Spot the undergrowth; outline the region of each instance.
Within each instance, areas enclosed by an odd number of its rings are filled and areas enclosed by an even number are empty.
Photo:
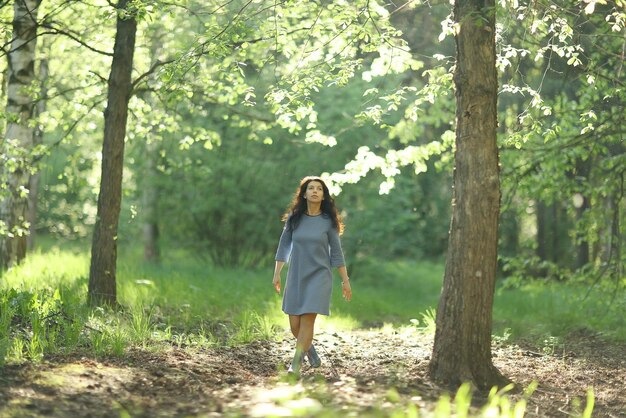
[[[538,384],[534,382],[524,389],[522,395],[517,397],[515,402],[509,395],[514,386],[512,384],[502,388],[493,387],[484,400],[478,401],[479,407],[473,400],[473,389],[468,383],[461,385],[454,395],[444,394],[431,407],[424,407],[422,397],[406,400],[393,388],[388,390],[382,402],[374,407],[366,410],[352,411],[344,405],[335,405],[329,387],[322,382],[318,384],[313,383],[306,385],[283,382],[265,394],[266,402],[258,404],[251,412],[252,416],[276,417],[283,416],[331,417],[340,416],[357,416],[361,418],[380,418],[384,417],[401,418],[446,418],[450,417],[465,418],[522,418],[525,414],[529,399],[537,388]],[[584,402],[579,399],[573,399],[574,406],[571,416],[578,418],[591,418],[594,406],[594,390],[589,389]]]
[[[271,285],[271,265],[256,271],[217,268],[192,257],[180,257],[158,265],[142,263],[129,255],[118,260],[118,309],[92,308],[86,305],[88,256],[85,251],[54,248],[44,252],[32,253],[22,265],[3,274],[0,283],[0,367],[6,363],[38,362],[46,356],[81,353],[96,357],[121,356],[131,347],[158,350],[170,347],[190,350],[278,338],[287,326],[287,319],[281,311],[281,297],[275,294]],[[557,355],[563,340],[569,333],[584,329],[610,339],[626,340],[624,317],[618,313],[625,308],[623,298],[607,299],[601,288],[590,290],[578,284],[528,282],[518,286],[500,286],[496,293],[494,308],[494,344],[505,344],[517,338],[535,338],[536,344],[548,355]],[[319,318],[318,327],[330,330],[347,330],[360,327],[403,327],[433,334],[435,327],[435,309],[441,286],[443,266],[434,262],[373,262],[352,275],[354,299],[348,304],[341,298],[340,281],[335,281],[331,318]],[[433,416],[449,416],[452,410],[458,416],[471,416],[461,412],[465,392],[460,391],[454,399],[442,397]],[[504,405],[503,391],[492,396],[501,415],[476,410],[472,416],[521,416],[522,404]],[[391,416],[404,417],[417,416],[411,406],[393,409]]]
[[[97,356],[122,355],[127,348],[135,346],[154,349],[165,346],[194,349],[277,338],[287,326],[287,319],[281,311],[281,297],[274,293],[271,283],[271,266],[256,271],[216,268],[198,259],[178,254],[175,259],[157,265],[140,262],[132,252],[122,252],[118,265],[118,309],[90,308],[86,305],[88,254],[80,248],[64,249],[53,247],[44,252],[34,252],[18,267],[3,274],[0,283],[0,364],[7,362],[37,361],[47,354],[85,351]],[[494,343],[532,337],[546,354],[555,354],[568,333],[586,330],[610,339],[626,340],[625,318],[619,313],[626,309],[623,298],[606,298],[606,292],[599,288],[592,291],[578,284],[568,285],[531,282],[514,287],[502,285],[497,291],[494,306]],[[390,262],[372,262],[360,266],[356,275],[352,275],[354,298],[349,304],[341,298],[340,280],[334,282],[331,317],[321,317],[317,327],[331,331],[384,326],[420,328],[420,332],[434,333],[436,305],[443,275],[443,265],[429,262],[394,261]]]

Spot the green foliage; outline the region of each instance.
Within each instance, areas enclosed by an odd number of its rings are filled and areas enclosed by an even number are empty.
[[[252,130],[256,125],[244,124],[236,113],[226,112],[221,107],[196,105],[178,113],[182,121],[194,121],[195,133],[190,132],[179,144],[172,133],[151,127],[141,128],[149,141],[159,141],[158,173],[148,180],[144,175],[145,145],[139,141],[131,149],[131,173],[139,178],[138,186],[129,191],[122,215],[121,240],[129,239],[138,232],[139,222],[143,221],[141,195],[146,184],[156,188],[160,197],[159,224],[163,239],[193,250],[218,265],[253,267],[271,261],[282,225],[279,221],[301,176],[339,170],[354,148],[365,143],[374,147],[381,142],[380,132],[354,127],[351,119],[345,117],[344,108],[354,108],[360,105],[363,82],[356,82],[342,89],[320,91],[314,99],[325,110],[325,117],[315,122],[324,132],[335,132],[336,145],[332,148],[318,144],[304,145],[312,139],[307,135],[292,136],[279,129],[268,130],[269,145],[260,132]],[[434,169],[434,164],[427,164],[432,176],[426,177],[409,174],[398,179],[398,185],[390,195],[381,199],[379,193],[380,179],[373,174],[356,185],[346,185],[337,201],[349,228],[344,238],[347,252],[362,257],[398,257],[410,254],[417,256],[436,257],[444,250],[447,232],[447,214],[449,210],[448,172]],[[210,148],[197,132],[201,129],[214,133],[219,140],[210,140]],[[385,213],[388,221],[379,223],[380,213]],[[236,127],[231,126],[237,119],[242,123]]]
[[[239,1],[131,2],[141,21],[134,63],[134,95],[131,99],[120,242],[136,242],[144,216],[142,193],[150,186],[159,190],[158,220],[162,240],[194,249],[220,265],[258,266],[270,261],[280,227],[277,222],[299,177],[327,172],[348,222],[345,244],[356,266],[369,257],[441,257],[445,252],[449,213],[451,153],[455,115],[452,78],[454,26],[448,4],[409,3],[396,11],[378,2],[361,0],[314,4],[292,1],[273,4]],[[556,5],[507,4],[497,8],[498,67],[501,77],[500,108],[503,214],[501,254],[525,260],[537,254],[541,237],[534,231],[540,204],[560,215],[553,220],[556,247],[539,260],[565,274],[583,266],[603,273],[603,280],[618,282],[626,254],[618,244],[624,240],[623,197],[624,148],[622,135],[624,90],[618,80],[625,16],[619,4],[563,2]],[[44,132],[44,143],[39,150],[22,150],[25,159],[40,163],[42,178],[37,229],[64,237],[87,237],[94,220],[100,161],[102,114],[116,15],[113,5],[70,2],[61,7],[43,2],[37,55],[50,61],[50,75],[31,88],[39,95],[47,85],[46,109],[37,122]],[[148,147],[155,147],[158,174],[145,171]],[[256,186],[271,194],[262,202],[248,197],[257,195]],[[0,234],[13,229],[0,221]],[[10,10],[3,8],[5,20],[10,20]],[[524,278],[533,271],[519,271]]]
[[[532,338],[552,352],[563,345],[558,338],[577,332],[590,333],[603,337],[619,340],[626,339],[623,315],[619,314],[626,308],[622,297],[618,297],[620,290],[613,288],[609,284],[599,285],[593,288],[583,284],[561,284],[526,280],[523,285],[513,289],[503,286],[497,290],[494,306],[494,325],[496,329],[509,328],[514,338]]]
[[[388,323],[399,325],[408,325],[412,319],[419,318],[420,314],[436,306],[441,287],[441,283],[443,276],[443,270],[440,264],[425,262],[398,261],[393,263],[387,263],[380,260],[370,260],[370,262],[361,266],[350,273],[356,298],[348,304],[342,301],[339,289],[333,292],[332,307],[332,314],[347,315],[355,319],[363,325],[378,326]]]
[[[436,311],[433,307],[421,313],[421,321],[415,319],[411,319],[410,322],[421,332],[430,335],[434,336],[436,331]]]
[[[94,162],[84,157],[87,150],[77,150],[76,153],[68,147],[55,148],[46,159],[46,163],[39,173],[43,187],[40,189],[37,209],[41,213],[36,228],[58,237],[69,239],[79,239],[88,236],[90,232],[89,226],[95,222],[97,196],[94,189]]]
[[[623,125],[624,91],[615,78],[615,72],[622,64],[612,53],[607,56],[595,46],[601,43],[606,51],[620,49],[622,44],[613,35],[624,31],[624,11],[614,4],[595,12],[593,6],[583,11],[576,3],[566,3],[557,7],[521,7],[510,15],[504,14],[499,20],[502,39],[508,39],[511,44],[503,44],[499,65],[505,79],[500,100],[506,134],[501,139],[503,168],[502,182],[503,196],[503,212],[512,214],[507,217],[517,219],[518,247],[507,245],[507,257],[513,254],[520,259],[518,264],[536,254],[552,269],[590,271],[603,274],[606,281],[617,283],[625,256],[619,245],[625,235],[623,224],[623,200],[624,144],[620,126]],[[527,96],[530,103],[520,103],[513,95]],[[536,270],[529,269],[521,273],[526,276],[538,275]],[[533,41],[529,42],[527,29],[530,25]],[[549,215],[544,227],[538,219]],[[536,223],[537,232],[531,231]]]
[[[284,179],[280,182],[270,174],[278,171],[280,162],[275,160],[266,145],[250,142],[244,147],[236,145],[233,138],[212,153],[207,153],[202,150],[188,152],[184,159],[194,155],[192,162],[170,160],[172,164],[177,164],[180,168],[170,176],[162,178],[161,191],[172,198],[163,204],[161,211],[165,216],[164,228],[170,232],[172,239],[208,258],[217,265],[251,267],[269,262],[272,258],[282,226],[280,216],[292,191],[297,185],[297,179]],[[238,164],[233,164],[231,159],[237,155]],[[268,154],[268,159],[258,158],[260,154]]]
[[[268,315],[262,315],[254,311],[247,311],[247,310],[239,315],[239,320],[236,325],[237,331],[233,338],[232,343],[237,344],[243,344],[261,340],[270,340],[275,339],[279,329],[279,327],[274,318],[273,318]]]
[[[467,383],[460,386],[453,397],[447,394],[442,395],[437,402],[434,409],[421,408],[415,403],[402,396],[393,388],[387,392],[385,402],[367,410],[352,410],[353,406],[338,405],[333,402],[333,397],[329,390],[327,385],[319,384],[296,385],[284,383],[280,384],[267,394],[266,402],[253,409],[253,414],[271,417],[282,416],[286,413],[295,416],[332,417],[332,416],[357,414],[361,417],[375,418],[380,417],[408,418],[427,417],[439,418],[456,417],[462,418],[483,417],[506,418],[521,418],[525,416],[528,403],[537,387],[537,382],[532,382],[523,392],[522,396],[515,397],[511,395],[512,385],[501,388],[493,387],[485,399],[474,400],[471,386]],[[589,390],[585,410],[581,417],[589,415],[593,409],[593,392]]]
[[[280,309],[280,299],[271,289],[271,264],[260,270],[228,269],[216,267],[178,251],[159,266],[138,263],[133,252],[123,248],[118,270],[119,278],[118,294],[122,308],[118,310],[90,309],[85,306],[87,254],[58,249],[53,253],[34,254],[26,264],[3,274],[0,289],[0,347],[3,362],[37,361],[50,354],[88,352],[97,357],[122,356],[130,348],[162,349],[171,346],[191,350],[223,344],[235,344],[278,338],[289,325]],[[587,294],[588,287],[536,282],[532,285],[498,288],[494,308],[494,342],[501,344],[530,339],[539,349],[556,356],[564,350],[569,333],[589,333],[601,338],[625,340],[622,312],[625,307],[621,299],[607,299],[607,289],[597,289]],[[435,305],[440,292],[443,266],[432,263],[373,261],[351,274],[355,298],[348,304],[341,297],[338,278],[333,293],[332,316],[320,320],[320,327],[330,329],[349,329],[357,327],[382,327],[409,333],[434,333]]]
[[[418,136],[435,141],[391,159],[402,167],[415,161],[415,171],[424,171],[426,156],[439,151],[432,149],[444,127],[432,136],[428,127],[449,120],[450,100],[434,100],[449,93],[450,76],[442,69],[424,71],[425,88],[404,85],[402,78],[389,75],[422,69],[424,64],[409,54],[397,28],[390,25],[390,12],[372,1],[307,7],[297,2],[266,7],[262,2],[196,2],[163,4],[157,1],[134,4],[144,16],[141,20],[135,62],[137,86],[131,99],[120,242],[135,241],[143,220],[142,193],[148,187],[159,188],[159,224],[163,240],[181,243],[224,265],[255,266],[270,259],[280,226],[266,220],[279,218],[298,179],[305,175],[339,171],[358,147],[367,144],[372,149],[390,142],[409,143]],[[106,57],[97,53],[111,51],[115,16],[113,7],[104,12],[87,4],[71,4],[54,15],[48,26],[61,29],[75,16],[97,16],[95,28],[79,28],[81,46],[70,54],[67,45],[80,45],[61,37],[41,48],[50,63],[48,110],[39,118],[45,133],[46,154],[38,206],[40,213],[38,229],[65,237],[85,237],[94,221],[98,176],[102,101],[106,92]],[[405,228],[415,217],[399,216],[404,222],[382,232],[366,217],[386,204],[375,195],[359,201],[360,209],[349,214],[358,231],[397,237],[393,256],[403,255],[408,247],[421,246],[410,237],[427,235]],[[388,116],[380,119],[382,131],[362,130],[356,114],[366,111],[373,96],[372,81]],[[395,195],[408,207],[397,207],[399,213],[418,213],[409,188]],[[144,170],[148,145],[156,148],[158,175]],[[257,186],[274,194],[261,212],[253,199]],[[336,146],[331,150],[317,144],[308,152],[301,147],[310,142]],[[362,245],[359,253],[376,255],[382,246],[366,250]],[[447,195],[437,197],[437,207],[448,206]],[[437,111],[425,112],[425,103],[437,107]],[[436,232],[438,242],[443,241],[443,227]],[[252,172],[263,172],[263,180],[250,176]],[[381,181],[373,177],[365,181],[374,184]],[[195,19],[188,19],[188,11],[193,11]],[[351,194],[359,195],[359,186]],[[433,253],[440,248],[427,247]],[[274,145],[262,148],[259,143]]]
[[[75,349],[77,342],[77,332],[76,321],[80,321],[80,313],[81,309],[72,298],[71,289],[63,287],[53,291],[49,289],[35,291],[17,290],[13,288],[7,289],[0,289],[0,349],[3,355],[0,361],[1,365],[8,359],[19,361],[26,360],[36,362],[40,361],[46,354]]]
[[[256,271],[220,269],[180,253],[174,259],[159,266],[137,263],[130,251],[120,262],[118,268],[119,279],[118,292],[122,309],[114,311],[101,308],[89,309],[85,306],[87,254],[58,250],[48,253],[33,254],[25,264],[4,274],[0,291],[0,348],[4,354],[2,359],[13,362],[36,361],[49,354],[88,351],[97,357],[122,355],[128,347],[160,347],[170,345],[193,349],[219,344],[240,344],[255,340],[276,338],[286,326],[285,316],[280,312],[280,299],[273,292],[266,274],[271,268]],[[419,316],[419,306],[432,306],[438,292],[441,269],[435,265],[417,266],[411,262],[403,265],[380,267],[389,280],[386,286],[378,280],[378,270],[358,275],[359,298],[349,304],[339,301],[340,291],[334,292],[334,312],[325,326],[340,328],[387,323],[408,324],[410,318]],[[423,300],[416,306],[415,299],[393,304],[391,300],[405,295],[410,291]]]

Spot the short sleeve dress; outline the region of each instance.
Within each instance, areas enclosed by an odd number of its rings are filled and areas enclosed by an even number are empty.
[[[329,315],[330,300],[332,289],[332,268],[345,265],[344,257],[338,231],[332,224],[331,218],[327,215],[309,216],[304,214],[296,228],[292,230],[289,219],[286,223],[280,238],[275,260],[289,263],[287,278],[284,291],[282,309],[286,314],[299,315],[310,313]]]

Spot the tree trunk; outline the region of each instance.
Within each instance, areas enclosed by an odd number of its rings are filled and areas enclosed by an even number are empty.
[[[150,262],[160,262],[158,215],[159,191],[155,183],[155,179],[159,174],[157,167],[157,163],[159,156],[159,148],[160,139],[156,125],[152,130],[150,137],[146,139],[145,146],[145,155],[141,188],[142,192],[143,241],[144,247],[144,260]],[[164,29],[160,26],[153,36],[150,49],[152,64],[156,63],[163,48],[160,38]],[[156,105],[152,95],[145,98],[151,106]]]
[[[580,269],[585,266],[590,262],[590,246],[587,237],[587,232],[581,232],[587,229],[576,227],[575,229],[579,235],[575,238],[574,245],[576,246],[575,257],[573,265],[575,269]],[[574,196],[574,205],[576,209],[576,223],[582,222],[586,214],[591,208],[591,203],[589,197],[583,192]],[[573,177],[578,178],[584,178],[587,183],[590,178],[592,166],[592,159],[581,159],[576,160],[576,169]]]
[[[456,36],[457,58],[454,78],[456,90],[456,141],[453,200],[447,259],[442,292],[437,312],[435,341],[430,366],[431,378],[440,383],[456,386],[464,382],[471,382],[480,389],[487,389],[495,385],[503,384],[506,380],[493,365],[491,349],[492,313],[497,257],[497,235],[500,199],[498,157],[496,138],[497,116],[497,77],[495,65],[495,5],[493,0],[456,0],[454,8],[455,21],[459,23],[459,30]]]
[[[144,257],[144,261],[155,262],[160,262],[158,218],[158,207],[159,195],[158,190],[154,183],[154,177],[158,175],[156,167],[156,160],[158,157],[158,143],[154,141],[145,143],[145,163],[144,172],[145,176],[142,188],[142,201]]]
[[[577,248],[576,252],[576,257],[574,261],[574,268],[580,269],[589,264],[590,260],[590,247],[589,242],[584,234],[576,243]],[[577,220],[580,221],[582,220],[586,212],[591,208],[589,199],[585,196],[581,196],[581,201],[580,206],[576,206],[576,212]]]
[[[560,204],[556,202],[552,202],[550,205],[551,213],[551,219],[548,224],[549,228],[548,236],[547,236],[549,244],[549,256],[548,260],[556,264],[560,264],[561,258],[561,252],[559,249],[559,244],[560,232],[561,228],[560,225],[562,221],[560,214]]]
[[[117,7],[118,13],[114,52],[108,84],[107,108],[104,113],[105,118],[100,191],[98,196],[97,217],[93,235],[88,293],[90,303],[99,305],[103,304],[112,306],[116,304],[116,277],[117,235],[121,201],[124,150],[129,99],[132,92],[131,76],[137,24],[133,14],[122,14],[130,0],[119,0]]]
[[[37,171],[30,176],[29,183],[29,194],[27,214],[27,220],[29,224],[29,232],[27,240],[27,250],[30,251],[34,248],[36,238],[37,206],[40,177],[40,171],[37,167]],[[41,85],[41,89],[35,110],[37,118],[44,113],[46,109],[47,91],[47,82],[49,71],[48,62],[48,58],[41,58],[39,65],[39,81]],[[40,123],[34,130],[33,141],[33,146],[36,147],[43,143],[43,130]]]
[[[8,120],[5,138],[1,145],[2,163],[1,182],[7,185],[0,198],[0,271],[20,262],[26,255],[26,237],[28,233],[28,225],[26,218],[30,173],[30,155],[33,148],[33,129],[31,125],[34,108],[34,102],[29,90],[35,79],[34,69],[37,28],[37,13],[41,0],[15,0],[14,5],[13,34],[8,60],[7,112]]]
[[[547,239],[548,222],[547,221],[547,208],[544,202],[540,200],[536,200],[535,205],[536,227],[536,241],[537,245],[536,250],[536,254],[539,259],[543,261],[548,260]]]

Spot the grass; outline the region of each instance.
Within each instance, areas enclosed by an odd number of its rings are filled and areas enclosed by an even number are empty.
[[[412,319],[420,318],[423,312],[436,307],[441,288],[443,273],[443,265],[432,262],[424,262],[396,261],[392,263],[373,262],[368,265],[360,267],[355,274],[351,273],[354,296],[353,301],[348,304],[342,300],[338,277],[332,300],[333,313],[357,319],[360,326],[367,325],[381,326],[385,323],[391,323],[397,325],[408,325]]]
[[[577,284],[547,283],[534,281],[515,289],[500,288],[497,292],[494,307],[494,332],[508,330],[514,338],[529,338],[537,340],[548,340],[561,338],[576,332],[594,333],[609,339],[619,341],[626,341],[626,319],[623,314],[626,310],[626,300],[622,297],[610,297],[615,290],[609,285],[591,289],[585,285]]]
[[[288,327],[287,320],[281,309],[281,297],[275,293],[271,284],[273,265],[256,271],[217,268],[197,259],[181,254],[158,265],[143,263],[133,251],[122,251],[118,264],[118,300],[122,308],[115,310],[88,307],[86,303],[89,251],[77,246],[60,248],[54,247],[31,254],[23,264],[3,274],[0,283],[0,367],[5,363],[39,362],[48,354],[79,353],[96,357],[123,356],[131,346],[153,351],[171,347],[191,350],[219,345],[242,344],[257,340],[279,338]],[[609,304],[605,289],[589,291],[584,286],[530,282],[515,289],[499,284],[494,305],[494,341],[531,337],[549,353],[554,354],[568,333],[585,329],[615,340],[626,340],[623,313],[624,299],[616,298]],[[381,326],[383,330],[420,327],[424,332],[434,333],[435,309],[439,296],[443,274],[443,263],[402,261],[384,262],[363,263],[351,273],[354,297],[349,304],[342,299],[340,281],[337,276],[334,284],[331,317],[320,317],[318,327],[329,331]],[[455,397],[441,396],[433,413],[436,417],[467,416],[522,417],[526,398],[510,405],[505,389],[493,393],[482,410],[469,412],[471,394],[468,388],[461,387]],[[297,408],[319,408],[328,395],[323,387],[312,386],[276,402],[278,406],[293,405]],[[414,405],[390,402],[395,406],[383,416],[408,417],[418,416]],[[372,416],[379,416],[380,409],[372,409]],[[581,411],[579,416],[589,416],[590,410]],[[593,405],[593,396],[590,392],[587,404]],[[390,388],[389,399],[397,398]]]
[[[453,396],[446,394],[442,395],[436,403],[432,411],[420,409],[412,402],[402,401],[401,397],[395,389],[390,389],[386,395],[385,403],[374,408],[359,412],[359,417],[376,418],[388,417],[399,418],[416,418],[420,417],[437,418],[460,417],[519,418],[524,417],[530,397],[537,388],[537,384],[533,382],[525,389],[521,398],[513,403],[507,395],[513,388],[513,384],[500,389],[493,388],[488,395],[486,400],[480,408],[472,407],[472,387],[468,384],[461,385]],[[328,386],[323,384],[316,385],[284,384],[265,394],[267,402],[261,403],[252,410],[252,416],[276,417],[281,416],[320,416],[324,417],[345,416],[356,416],[344,408],[332,404],[333,395],[329,391]],[[572,402],[575,406],[575,417],[588,418],[592,416],[594,401],[594,392],[589,388],[584,409],[578,399]]]
[[[86,351],[96,356],[121,355],[131,346],[157,350],[164,346],[199,348],[223,344],[240,344],[256,340],[277,338],[287,327],[287,319],[281,311],[281,298],[271,287],[272,265],[256,271],[216,268],[198,259],[178,254],[176,258],[157,265],[142,263],[132,251],[122,251],[118,264],[118,300],[124,308],[113,312],[103,309],[89,309],[86,302],[89,251],[77,246],[62,248],[52,246],[44,252],[34,252],[21,266],[3,274],[0,286],[0,362],[38,361],[47,353]],[[439,296],[443,274],[443,263],[401,261],[387,262],[372,262],[361,264],[351,273],[354,297],[349,304],[342,299],[340,281],[337,276],[334,284],[331,317],[320,317],[318,328],[334,331],[366,327],[421,327],[434,333],[434,311]],[[619,312],[625,308],[623,299],[617,298],[609,305],[605,292],[596,291],[586,295],[588,289],[579,285],[548,284],[531,282],[520,288],[498,288],[494,306],[494,338],[533,338],[547,350],[554,350],[568,333],[585,329],[615,340],[626,340],[624,318]]]

